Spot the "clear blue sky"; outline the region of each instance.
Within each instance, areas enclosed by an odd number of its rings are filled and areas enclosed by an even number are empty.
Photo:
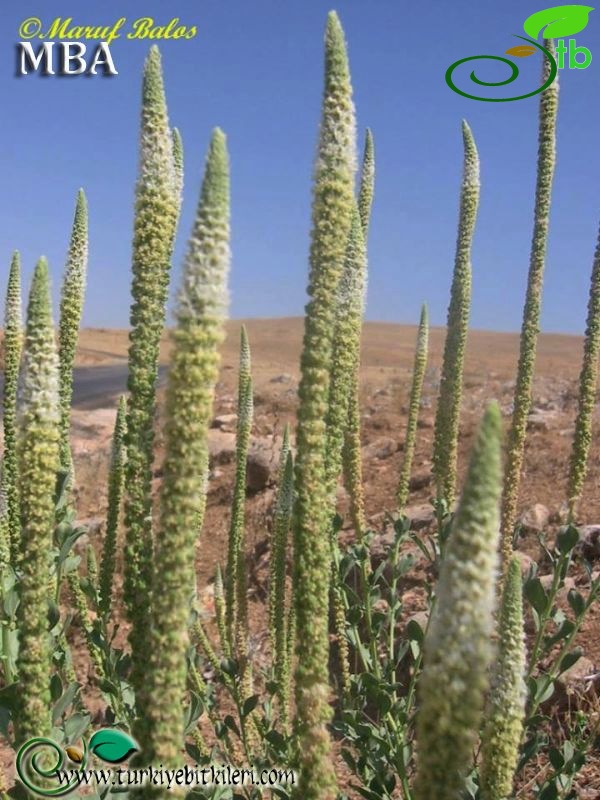
[[[152,0],[109,1],[99,4],[52,0],[34,3],[5,0],[0,11],[1,126],[0,275],[5,276],[13,248],[22,250],[27,280],[38,254],[48,255],[57,295],[76,193],[80,185],[87,191],[91,215],[89,283],[84,322],[94,326],[125,326],[128,320],[133,193],[135,181],[141,68],[150,43],[119,39],[111,48],[120,75],[112,78],[14,77],[18,23],[35,14],[48,24],[55,16],[71,16],[80,24],[107,24],[120,17],[154,16],[159,23],[177,15],[184,24],[199,26],[196,39],[161,43],[171,122],[182,130],[186,156],[186,189],[175,262],[177,278],[195,206],[204,154],[211,128],[218,124],[228,133],[232,164],[232,317],[299,315],[305,303],[310,209],[310,183],[321,99],[323,30],[330,0],[175,0],[168,4]],[[428,301],[433,324],[444,323],[453,261],[461,161],[460,118],[468,118],[476,137],[482,162],[482,197],[473,256],[473,327],[507,330],[519,328],[528,261],[533,199],[538,98],[511,103],[479,103],[459,97],[444,84],[447,65],[464,56],[483,53],[500,54],[514,43],[526,16],[550,4],[547,0],[462,0],[407,4],[394,0],[339,0],[337,5],[348,39],[359,127],[372,126],[376,141],[378,175],[371,236],[368,319],[416,322],[421,301]],[[591,13],[589,27],[575,38],[595,53],[588,70],[562,70],[558,154],[543,313],[544,330],[580,332],[584,325],[589,275],[600,213],[600,10]],[[523,83],[536,84],[539,58],[522,59]],[[500,64],[478,74],[489,79],[500,75]]]

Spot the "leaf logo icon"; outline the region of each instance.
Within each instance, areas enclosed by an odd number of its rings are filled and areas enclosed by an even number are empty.
[[[529,16],[524,23],[524,30],[532,39],[536,39],[543,30],[543,37],[548,39],[569,36],[580,32],[587,26],[589,14],[595,8],[582,5],[561,5],[539,11]]]
[[[83,763],[84,753],[80,749],[72,746],[70,746],[65,749],[65,751],[71,761],[75,763]]]
[[[89,743],[89,751],[107,763],[120,763],[125,760],[133,753],[139,750],[137,742],[125,732],[115,728],[116,729],[102,729],[93,734]]]
[[[530,45],[517,45],[505,51],[505,54],[520,58],[525,57],[531,56],[536,52],[536,48]]]

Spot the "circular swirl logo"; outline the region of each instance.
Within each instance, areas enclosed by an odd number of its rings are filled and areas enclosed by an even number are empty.
[[[486,87],[499,87],[508,85],[514,82],[519,76],[519,69],[517,64],[505,57],[492,55],[478,55],[466,57],[455,62],[446,71],[445,78],[447,85],[456,93],[469,99],[487,102],[509,102],[528,98],[542,92],[552,84],[556,77],[558,70],[557,63],[553,55],[546,47],[534,40],[522,36],[514,35],[528,44],[506,51],[518,57],[530,56],[534,51],[533,47],[542,52],[549,65],[548,76],[541,86],[528,93],[516,96],[499,98],[478,96],[464,91],[454,84],[453,75],[455,69],[467,62],[482,60],[489,60],[498,61],[508,66],[511,71],[509,76],[504,80],[491,82],[482,80],[477,77],[474,70],[470,74],[470,80],[479,86]]]
[[[19,749],[16,759],[16,768],[19,778],[26,788],[35,794],[46,797],[57,797],[65,795],[72,791],[80,783],[72,771],[73,776],[67,783],[51,786],[50,781],[56,782],[59,769],[63,771],[66,757],[78,764],[80,772],[85,768],[87,760],[87,747],[83,741],[83,751],[68,747],[66,752],[55,742],[48,738],[38,737],[28,741]]]
[[[83,740],[83,750],[71,745],[63,748],[50,738],[38,737],[29,740],[20,747],[16,759],[16,768],[18,776],[25,787],[38,796],[47,797],[61,797],[81,785],[80,777],[86,768],[89,755],[110,764],[120,764],[139,749],[137,742],[124,730],[114,729],[100,729],[93,734],[88,744]],[[72,765],[65,770],[65,760],[67,756]]]

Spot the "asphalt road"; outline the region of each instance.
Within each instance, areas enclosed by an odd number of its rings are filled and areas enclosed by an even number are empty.
[[[126,390],[128,367],[126,363],[92,367],[80,367],[74,369],[74,381],[73,406],[79,409],[92,410],[110,405],[121,394]],[[159,384],[165,380],[166,367],[159,367]],[[0,390],[3,384],[3,377],[0,372]]]

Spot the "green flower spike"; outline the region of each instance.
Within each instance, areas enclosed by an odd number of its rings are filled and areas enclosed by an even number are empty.
[[[366,526],[364,514],[364,491],[363,487],[360,419],[360,355],[351,373],[350,382],[347,430],[345,436],[342,458],[343,462],[344,481],[350,500],[350,514],[353,526],[360,541]],[[374,193],[375,167],[374,144],[371,131],[367,128],[358,201],[358,205],[364,241],[366,245]]]
[[[519,358],[513,405],[512,421],[508,438],[508,447],[502,501],[501,522],[502,567],[504,572],[511,560],[513,536],[516,520],[519,489],[528,417],[530,411],[532,385],[540,320],[542,287],[546,256],[552,188],[556,156],[556,125],[558,106],[558,80],[555,80],[540,96],[538,154],[533,234],[526,296],[521,333]],[[546,80],[549,68],[548,61],[544,59],[542,81]],[[545,46],[554,54],[554,45],[549,41],[545,41]]]
[[[171,133],[168,120],[159,50],[153,45],[146,60],[143,79],[139,169],[136,193],[133,245],[131,322],[129,358],[125,483],[127,489],[125,507],[125,568],[124,597],[127,616],[132,625],[130,637],[133,665],[131,678],[136,694],[136,703],[140,720],[147,718],[144,699],[146,666],[148,658],[148,614],[151,603],[152,561],[152,500],[151,491],[154,435],[155,397],[160,339],[163,331],[172,251],[178,213]]]
[[[281,712],[283,727],[287,727],[288,721],[287,717],[289,700],[289,666],[287,656],[287,632],[286,561],[294,497],[293,468],[293,459],[289,442],[289,431],[286,425],[280,460],[279,479],[273,526],[269,602],[270,629],[275,679],[278,685]]]
[[[77,198],[69,249],[62,286],[58,335],[59,373],[59,390],[61,421],[60,426],[60,451],[61,469],[67,472],[72,472],[72,461],[70,445],[70,420],[73,385],[73,368],[84,302],[88,256],[88,214],[86,196],[80,188]]]
[[[6,493],[8,536],[12,564],[16,565],[19,557],[20,537],[17,456],[17,393],[22,344],[22,333],[20,255],[15,250],[11,262],[6,297],[4,324],[4,371],[3,404],[4,454],[3,464],[4,484]]]
[[[498,537],[498,509],[501,487],[501,419],[498,407],[494,403],[486,411],[472,451],[468,473],[460,504],[453,521],[438,584],[437,601],[425,643],[424,666],[419,685],[420,707],[417,718],[418,767],[414,794],[415,800],[456,800],[464,788],[464,779],[469,769],[482,715],[485,693],[488,687],[488,671],[493,655],[492,640]]]
[[[148,685],[149,742],[139,742],[148,757],[167,766],[179,763],[183,744],[182,700],[186,686],[186,652],[189,645],[188,633],[190,598],[195,579],[194,560],[197,532],[196,522],[203,488],[202,467],[204,463],[208,428],[212,413],[214,389],[218,376],[219,359],[218,348],[224,337],[224,323],[228,301],[227,282],[229,266],[229,169],[225,135],[216,128],[210,143],[197,213],[186,255],[173,335],[173,352],[167,387],[166,408],[164,479],[160,500],[160,527],[156,542],[151,649],[145,654],[149,663],[146,677]]]
[[[427,362],[428,346],[428,323],[427,306],[423,305],[419,324],[413,370],[410,400],[404,451],[404,458],[401,470],[397,497],[399,513],[402,513],[408,500],[413,457],[415,448],[418,419],[423,381]]]
[[[111,456],[108,479],[108,505],[106,521],[106,529],[101,562],[99,587],[100,593],[100,609],[106,616],[110,613],[112,602],[113,584],[116,562],[117,542],[124,485],[124,441],[126,430],[126,400],[122,395],[118,406],[113,434]]]
[[[513,557],[509,567],[503,590],[502,605],[498,624],[499,642],[499,651],[493,667],[492,684],[482,739],[482,763],[480,771],[480,781],[482,800],[509,800],[513,795],[513,780],[519,757],[527,693],[524,677],[526,664],[520,561]]]
[[[326,424],[337,291],[342,271],[354,205],[355,143],[354,109],[344,34],[336,14],[331,12],[328,18],[325,41],[325,84],[319,144],[314,176],[313,223],[310,258],[309,301],[307,305],[301,365],[297,435],[297,455],[295,467],[297,497],[294,518],[295,597],[298,652],[296,675],[296,701],[300,762],[299,794],[305,800],[330,800],[335,794],[335,777],[330,754],[330,739],[326,725],[330,717],[328,675],[328,616],[331,554],[329,530],[331,512],[325,469]]]
[[[54,515],[54,493],[59,462],[59,424],[60,420],[58,363],[54,335],[47,261],[41,257],[35,268],[28,303],[19,416],[18,465],[21,517],[20,602],[17,612],[20,645],[17,664],[21,689],[16,723],[17,743],[36,736],[48,736],[50,732],[50,698],[49,679],[51,668],[48,627],[48,589],[51,578],[50,551],[52,547]]]
[[[464,120],[462,126],[464,150],[464,161],[455,262],[448,316],[440,387],[434,432],[433,470],[437,486],[437,499],[443,499],[450,508],[455,500],[457,469],[457,446],[463,382],[464,357],[467,337],[471,297],[471,248],[478,208],[480,188],[479,169],[479,159],[474,139],[468,124]]]
[[[579,382],[578,412],[575,427],[575,433],[571,452],[568,485],[569,518],[573,521],[577,505],[581,495],[587,471],[589,451],[592,439],[592,422],[596,396],[598,369],[598,359],[600,351],[600,234],[594,257],[589,293],[587,323],[585,337],[583,359]]]
[[[367,266],[365,245],[358,207],[355,206],[347,247],[343,272],[339,282],[337,295],[335,329],[330,380],[327,425],[326,465],[328,488],[332,504],[335,502],[335,492],[342,465],[342,455],[345,437],[348,427],[349,401],[352,384],[352,377],[358,370],[360,358],[360,341],[364,306],[365,284]]]
[[[236,626],[238,618],[238,604],[241,598],[244,608],[246,591],[244,538],[245,528],[246,471],[253,414],[253,401],[251,371],[251,355],[245,327],[242,326],[241,333],[240,360],[239,364],[236,451],[236,473],[229,534],[228,549],[226,607],[226,621],[230,648],[235,651]],[[246,623],[241,620],[242,629]]]

